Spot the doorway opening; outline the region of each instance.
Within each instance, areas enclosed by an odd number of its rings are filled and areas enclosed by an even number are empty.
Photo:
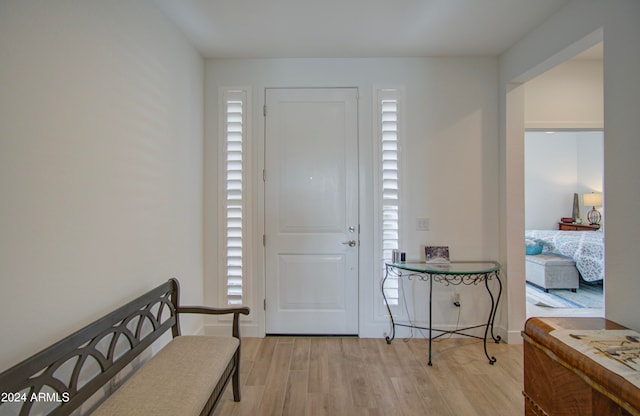
[[[525,258],[526,317],[539,316],[577,316],[604,317],[604,218],[597,224],[591,224],[586,215],[593,207],[585,204],[584,195],[594,193],[603,196],[604,149],[603,102],[603,42],[596,45],[523,84],[524,94],[524,208],[525,242],[528,252]],[[601,214],[605,208],[599,205],[598,209]]]
[[[604,221],[591,225],[586,215],[593,207],[585,205],[584,194],[602,195],[603,183],[603,130],[564,130],[548,131],[526,130],[525,135],[525,236],[526,248],[525,265],[527,316],[579,316],[600,317],[604,316],[603,284],[604,280]],[[598,207],[599,212],[603,212],[603,207]]]

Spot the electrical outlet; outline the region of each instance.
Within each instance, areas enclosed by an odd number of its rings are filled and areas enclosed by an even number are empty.
[[[460,298],[460,294],[458,292],[454,292],[452,296],[452,299],[454,306],[459,307],[461,306]]]

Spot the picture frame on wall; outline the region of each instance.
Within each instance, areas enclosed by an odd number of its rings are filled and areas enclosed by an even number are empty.
[[[450,264],[449,250],[449,246],[425,246],[425,259],[426,263],[431,264]]]

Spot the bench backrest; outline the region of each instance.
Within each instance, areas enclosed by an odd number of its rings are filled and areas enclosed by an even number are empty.
[[[179,335],[179,324],[176,312],[178,307],[179,287],[177,280],[172,279],[150,291],[0,374],[0,391],[3,395],[0,405],[0,414],[32,415],[37,414],[68,415],[98,391],[164,333],[171,328],[174,337]]]

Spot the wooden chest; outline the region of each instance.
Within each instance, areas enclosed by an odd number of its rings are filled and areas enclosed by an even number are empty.
[[[611,321],[599,318],[531,318],[526,323],[522,335],[524,339],[524,383],[525,415],[573,416],[578,415],[640,415],[640,389],[624,378],[616,374],[549,334],[554,329],[580,329],[585,330],[608,329],[627,329]]]

